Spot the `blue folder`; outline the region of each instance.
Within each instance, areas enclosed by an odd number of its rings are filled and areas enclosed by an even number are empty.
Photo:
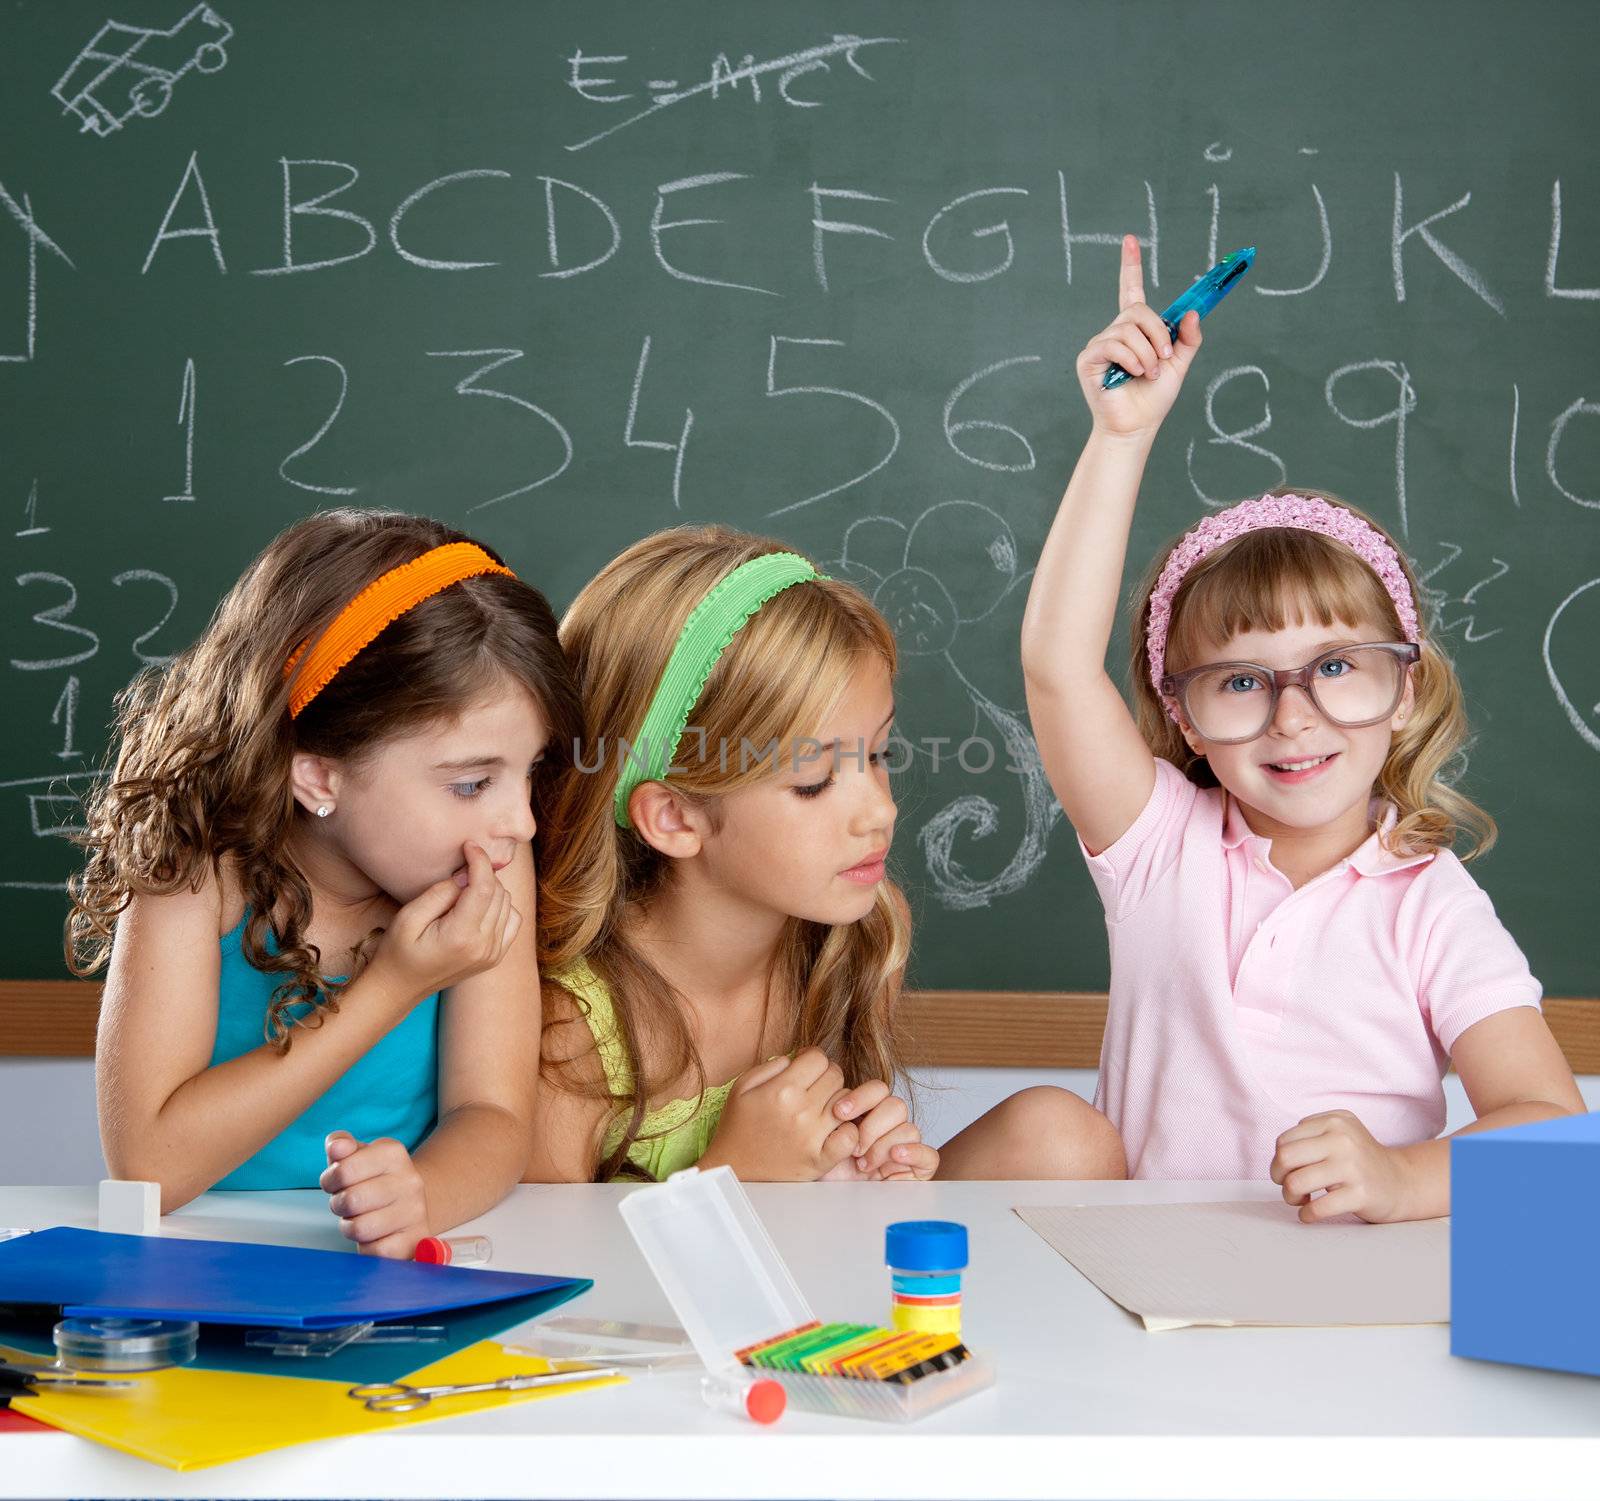
[[[552,1307],[590,1288],[592,1280],[416,1264],[340,1252],[259,1244],[120,1235],[67,1227],[58,1227],[0,1242],[0,1304],[61,1307],[64,1316],[145,1317],[220,1324],[307,1329],[335,1328],[358,1322],[396,1320],[517,1300],[529,1304],[521,1319],[533,1316],[535,1295],[546,1294]]]

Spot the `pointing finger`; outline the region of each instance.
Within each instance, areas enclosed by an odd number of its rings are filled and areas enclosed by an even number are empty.
[[[1144,302],[1144,296],[1140,250],[1137,238],[1130,234],[1123,236],[1119,286],[1119,307],[1126,308],[1134,304]]]

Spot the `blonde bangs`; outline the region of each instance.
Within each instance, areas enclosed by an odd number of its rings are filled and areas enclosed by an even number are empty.
[[[894,639],[885,622],[852,585],[830,580],[788,589],[771,599],[744,627],[712,671],[675,758],[685,772],[674,780],[681,790],[707,797],[732,790],[771,772],[774,751],[785,769],[807,755],[808,743],[820,734],[859,671],[874,659],[882,661],[892,679],[897,665]],[[741,768],[739,749],[748,744],[751,758],[766,754],[766,762]]]
[[[819,733],[865,662],[880,658],[892,677],[897,668],[897,646],[887,622],[855,586],[838,580],[820,579],[782,590],[751,616],[712,667],[673,756],[673,788],[704,799],[731,792],[772,771],[773,743],[786,764],[803,742]],[[734,568],[783,547],[775,541],[717,527],[684,527],[653,534],[626,550],[585,587],[562,620],[560,637],[579,679],[594,749],[613,772],[640,727],[684,625],[696,605]],[[741,771],[740,745],[750,746]],[[765,765],[749,764],[766,749]]]
[[[1401,626],[1395,608],[1376,573],[1344,544],[1315,532],[1269,527],[1239,536],[1196,564],[1175,595],[1166,649],[1166,671],[1175,673],[1205,658],[1241,631],[1278,631],[1299,622],[1374,631],[1377,639],[1400,639]]]

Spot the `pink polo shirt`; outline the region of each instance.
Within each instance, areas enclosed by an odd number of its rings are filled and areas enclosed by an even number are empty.
[[[1504,1008],[1539,1005],[1541,987],[1483,891],[1451,851],[1404,857],[1385,852],[1375,833],[1350,856],[1297,890],[1269,861],[1270,840],[1251,833],[1235,801],[1219,789],[1200,789],[1160,758],[1152,797],[1131,827],[1104,853],[1085,857],[1106,911],[1111,961],[1110,1001],[1095,1103],[1119,1129],[1132,1177],[1155,1179],[1260,1179],[1267,1175],[1278,1135],[1311,1114],[1345,1107],[1384,1145],[1408,1144],[1438,1136],[1447,1118],[1441,1082],[1457,1037],[1472,1024]]]

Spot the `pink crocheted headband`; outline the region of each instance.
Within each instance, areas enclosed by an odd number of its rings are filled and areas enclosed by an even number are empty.
[[[1165,671],[1165,651],[1174,596],[1189,570],[1206,556],[1240,535],[1265,528],[1290,528],[1316,532],[1345,544],[1375,571],[1393,603],[1407,640],[1419,640],[1418,613],[1400,557],[1386,538],[1354,513],[1320,498],[1291,494],[1273,494],[1251,499],[1205,517],[1180,540],[1171,553],[1151,594],[1147,630],[1147,649],[1152,682],[1159,696]],[[1170,703],[1167,711],[1177,719]]]

